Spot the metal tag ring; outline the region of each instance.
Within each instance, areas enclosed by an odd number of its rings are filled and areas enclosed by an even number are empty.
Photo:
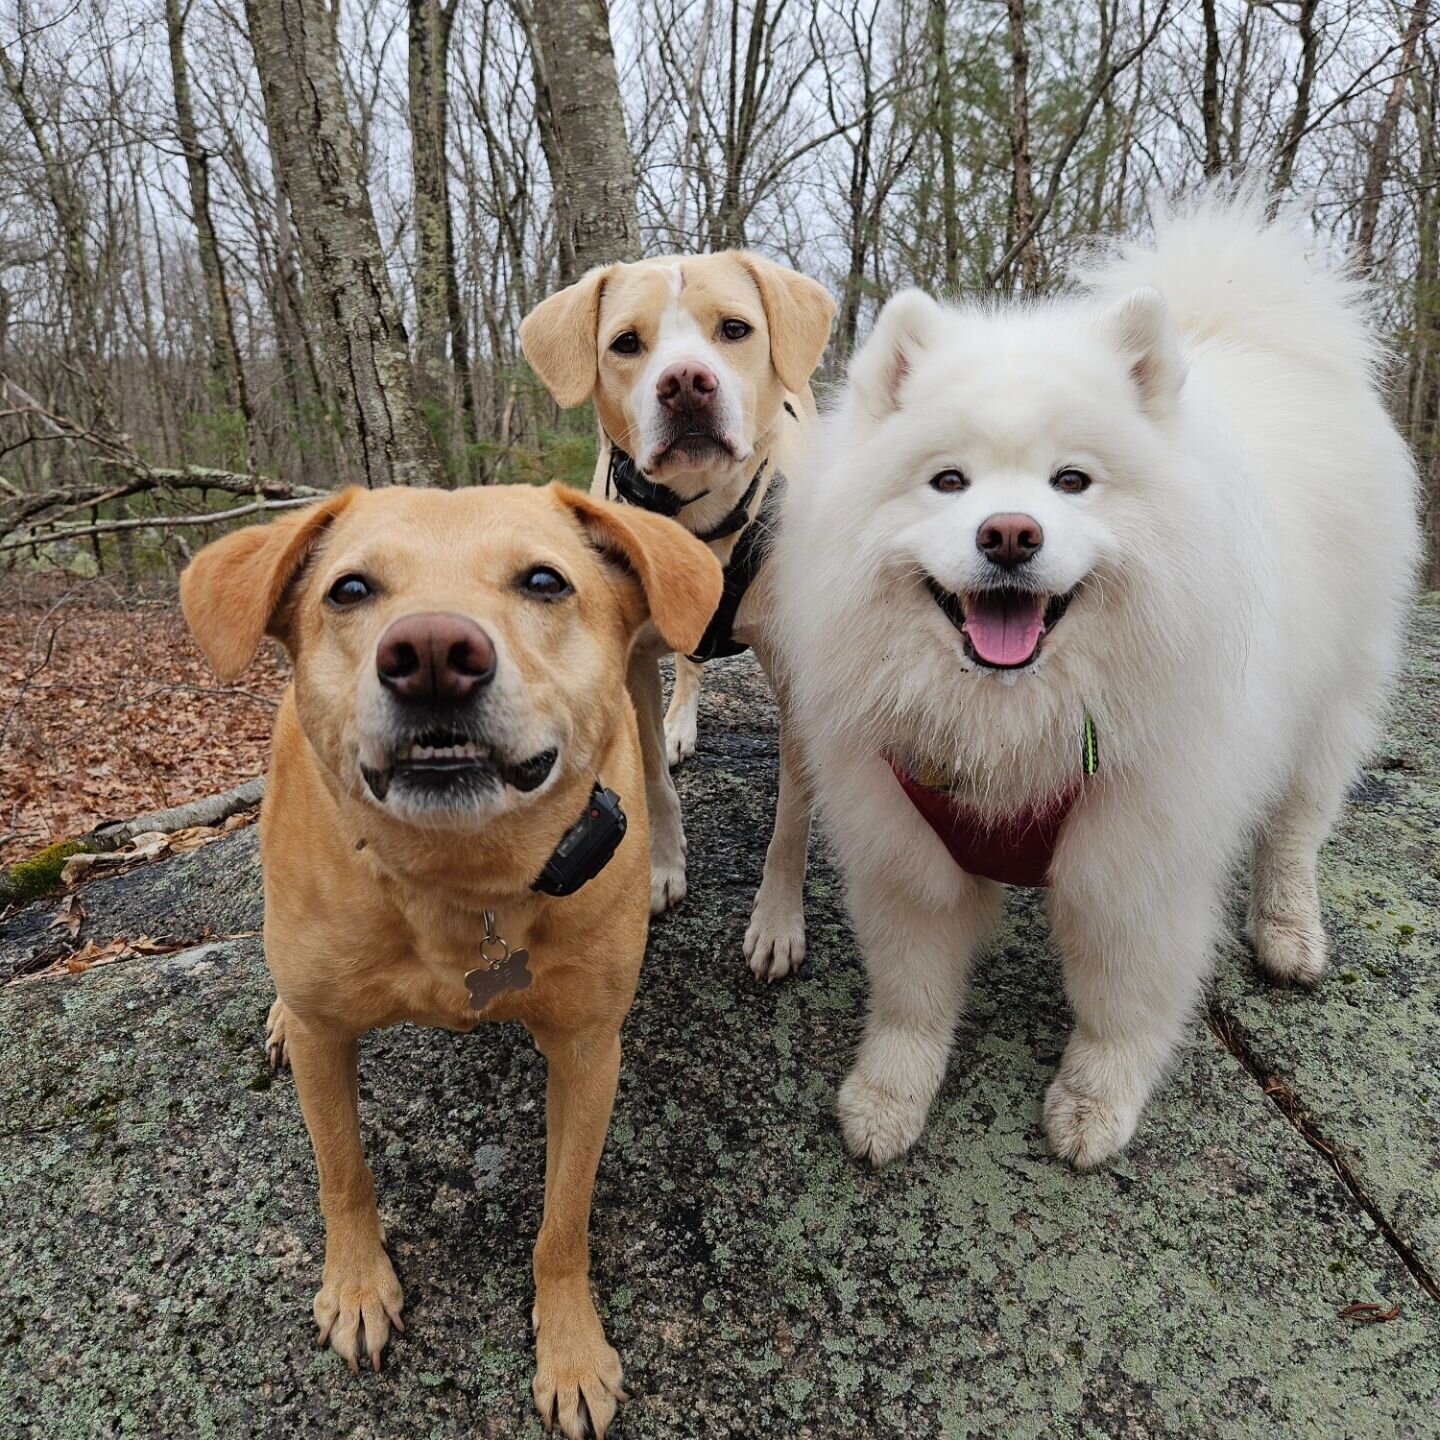
[[[480,941],[479,951],[481,959],[492,968],[496,968],[508,960],[511,952],[507,942],[501,936],[487,936]]]

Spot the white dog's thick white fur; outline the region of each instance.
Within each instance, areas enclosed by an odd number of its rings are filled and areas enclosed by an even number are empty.
[[[1249,930],[1262,966],[1281,979],[1314,983],[1326,963],[1315,881],[1316,855],[1376,730],[1396,664],[1418,547],[1413,466],[1377,395],[1376,352],[1356,285],[1312,262],[1296,229],[1266,223],[1256,201],[1208,198],[1161,224],[1154,247],[1126,246],[1088,275],[1085,295],[1028,307],[943,309],[917,291],[898,295],[882,310],[793,499],[777,555],[777,624],[820,805],[847,879],[848,899],[872,985],[861,1052],[839,1095],[839,1117],[850,1149],[880,1164],[914,1144],[943,1074],[972,959],[1001,910],[1001,887],[962,872],[902,792],[881,754],[953,775],[958,794],[998,816],[1078,782],[1085,714],[1098,728],[1101,762],[1069,816],[1050,873],[1050,915],[1076,1025],[1044,1108],[1053,1148],[1080,1168],[1100,1163],[1124,1147],[1188,1022],[1212,966],[1225,884],[1246,843],[1255,843]],[[960,596],[988,584],[976,527],[998,512],[1030,514],[1044,526],[1044,546],[1026,568],[1049,594],[1077,593],[1027,668],[980,667],[927,588],[926,576]],[[1093,477],[1084,493],[1064,494],[1050,482],[1066,466]],[[942,494],[928,482],[953,467],[968,487]]]

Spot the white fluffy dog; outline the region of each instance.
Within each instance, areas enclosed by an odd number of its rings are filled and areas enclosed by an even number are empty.
[[[1377,353],[1355,284],[1310,262],[1296,230],[1267,223],[1256,201],[1208,198],[1162,224],[1154,248],[1126,247],[1089,275],[1086,295],[1032,306],[945,309],[915,290],[897,295],[883,309],[792,502],[778,552],[781,605],[776,619],[820,805],[847,879],[849,908],[867,961],[872,1001],[860,1054],[839,1095],[839,1116],[849,1148],[879,1165],[914,1144],[943,1075],[973,958],[1000,914],[1003,881],[1049,884],[1049,912],[1076,1024],[1043,1112],[1053,1148],[1084,1169],[1125,1146],[1197,1003],[1211,967],[1227,881],[1244,845],[1254,843],[1249,929],[1260,963],[1275,977],[1312,984],[1326,964],[1315,877],[1317,854],[1376,730],[1397,662],[1419,544],[1413,464],[1377,393]]]

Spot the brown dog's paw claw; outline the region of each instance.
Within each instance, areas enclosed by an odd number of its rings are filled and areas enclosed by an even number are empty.
[[[555,1423],[567,1440],[602,1440],[612,1423],[619,1405],[629,1398],[622,1385],[623,1373],[618,1354],[606,1341],[599,1319],[591,1308],[588,1315],[549,1316],[539,1331],[537,1369],[533,1385],[536,1406],[548,1433]]]
[[[358,1375],[362,1358],[367,1358],[373,1371],[381,1371],[383,1351],[391,1336],[392,1326],[397,1334],[405,1329],[400,1319],[404,1295],[387,1256],[380,1249],[370,1261],[344,1273],[328,1269],[323,1284],[314,1301],[314,1315],[319,1327],[318,1344],[323,1349],[327,1344],[348,1363],[351,1372]]]

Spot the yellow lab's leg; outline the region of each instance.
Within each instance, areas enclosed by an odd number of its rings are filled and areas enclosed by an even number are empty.
[[[667,764],[672,770],[693,755],[696,749],[698,709],[703,667],[676,653],[674,657],[675,681],[670,703],[664,718],[664,730]]]
[[[547,1164],[544,1217],[534,1254],[537,1366],[533,1386],[535,1400],[547,1432],[558,1419],[562,1434],[575,1440],[587,1434],[587,1420],[597,1440],[602,1440],[620,1402],[626,1399],[620,1358],[608,1343],[590,1293],[588,1227],[596,1173],[612,1111],[620,1067],[619,1033],[560,1034],[536,1029],[535,1040],[550,1065],[547,1089]]]
[[[367,1355],[376,1371],[392,1326],[402,1331],[403,1292],[385,1250],[372,1176],[363,1156],[358,1119],[357,1039],[337,1029],[286,1014],[285,1041],[319,1172],[320,1204],[326,1227],[326,1254],[322,1286],[314,1299],[314,1314],[320,1329],[319,1343],[331,1345],[358,1372],[360,1356]]]

